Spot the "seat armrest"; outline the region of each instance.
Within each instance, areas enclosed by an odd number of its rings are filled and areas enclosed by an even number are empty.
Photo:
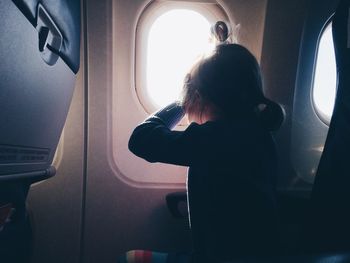
[[[166,200],[167,206],[171,214],[174,218],[188,218],[188,213],[187,196],[186,192],[173,192],[175,193],[171,193],[166,196]]]

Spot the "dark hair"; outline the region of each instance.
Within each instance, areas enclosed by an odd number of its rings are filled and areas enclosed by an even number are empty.
[[[182,104],[187,113],[191,113],[200,114],[208,104],[213,104],[225,118],[229,119],[244,118],[249,115],[255,114],[261,122],[264,127],[269,130],[277,130],[283,122],[284,116],[282,108],[276,103],[266,98],[263,93],[262,84],[262,79],[259,64],[253,55],[243,46],[236,44],[224,44],[218,46],[212,55],[197,62],[185,79]]]

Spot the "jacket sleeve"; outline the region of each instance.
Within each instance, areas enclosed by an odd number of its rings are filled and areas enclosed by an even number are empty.
[[[184,114],[180,106],[171,104],[153,115],[136,127],[131,136],[128,145],[131,152],[140,157],[150,162],[160,162],[178,165],[189,166],[196,162],[201,158],[199,156],[202,149],[200,125],[193,123],[184,131],[172,131],[171,128],[176,125],[177,122],[180,121]]]

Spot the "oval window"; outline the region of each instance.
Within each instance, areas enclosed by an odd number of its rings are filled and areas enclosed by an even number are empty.
[[[138,23],[136,43],[137,47],[136,52],[136,89],[139,100],[146,112],[150,113],[172,102],[181,98],[181,94],[184,78],[195,62],[201,57],[212,52],[215,46],[210,39],[210,29],[212,24],[219,20],[229,21],[227,17],[219,6],[215,4],[205,5],[200,5],[192,3],[172,3],[166,2],[166,5],[158,4],[153,7],[142,15]]]
[[[313,87],[313,96],[314,106],[317,113],[322,120],[327,124],[329,124],[333,111],[335,101],[336,89],[336,77],[337,79],[336,65],[334,47],[332,35],[332,27],[330,22],[325,28],[322,33],[320,38],[319,43],[318,51],[316,59],[316,63]]]

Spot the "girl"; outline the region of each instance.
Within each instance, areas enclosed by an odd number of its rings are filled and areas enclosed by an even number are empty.
[[[205,58],[198,62],[187,76],[184,84],[182,101],[173,103],[154,114],[136,127],[129,140],[129,148],[134,154],[151,162],[161,162],[189,167],[187,184],[191,230],[193,237],[195,262],[221,262],[243,256],[271,254],[276,248],[276,218],[275,187],[277,159],[275,147],[270,131],[278,129],[283,120],[283,113],[279,105],[264,97],[262,89],[262,80],[259,66],[254,56],[243,46],[236,44],[220,44],[210,57]],[[172,129],[182,118],[186,114],[191,123],[185,131],[173,131]]]

